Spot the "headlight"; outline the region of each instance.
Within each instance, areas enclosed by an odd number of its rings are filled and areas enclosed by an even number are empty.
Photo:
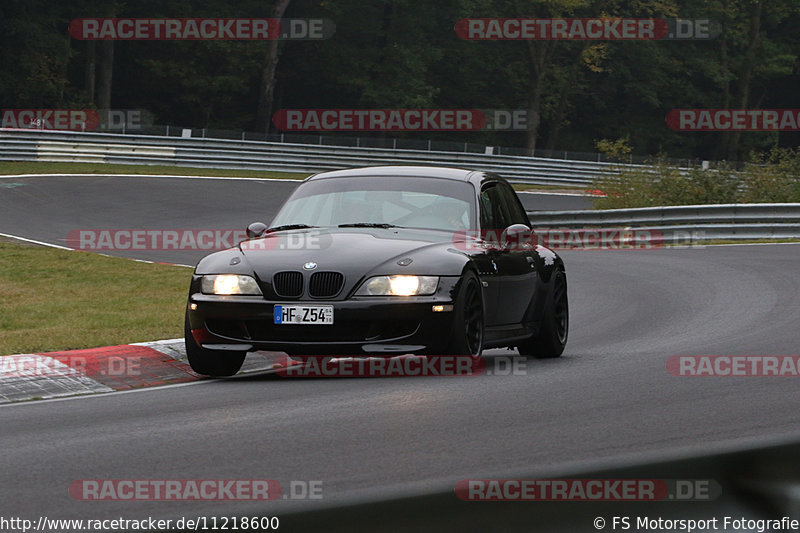
[[[356,294],[363,296],[407,296],[430,295],[435,293],[438,283],[439,278],[435,276],[392,275],[394,276],[379,276],[371,278],[363,284]]]
[[[221,275],[206,275],[202,277],[201,289],[204,294],[229,295],[262,295],[261,291],[253,277],[242,275],[225,274]]]

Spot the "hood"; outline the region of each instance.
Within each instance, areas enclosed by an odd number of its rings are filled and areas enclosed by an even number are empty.
[[[341,294],[345,295],[367,275],[394,274],[402,273],[442,275],[450,272],[453,268],[444,265],[445,261],[433,259],[447,254],[446,250],[453,247],[452,234],[445,232],[400,228],[381,229],[365,228],[332,228],[320,230],[298,230],[277,232],[263,238],[240,243],[239,248],[254,272],[262,281],[269,283],[275,273],[282,271],[298,271],[310,274],[323,271],[335,271],[345,274],[345,286]],[[409,257],[414,261],[406,266],[397,265],[397,261]],[[316,263],[316,268],[304,270],[304,265],[311,262]],[[433,271],[443,269],[448,272]]]

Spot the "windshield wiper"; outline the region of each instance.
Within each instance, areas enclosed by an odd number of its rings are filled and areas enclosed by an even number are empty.
[[[288,225],[283,225],[270,228],[266,229],[264,233],[269,233],[286,230],[304,229],[308,229],[318,227],[314,226],[305,224],[286,224]]]
[[[378,223],[360,222],[355,223],[338,224],[338,227],[351,227],[376,228],[382,228],[384,229],[401,227],[396,225],[387,223]]]

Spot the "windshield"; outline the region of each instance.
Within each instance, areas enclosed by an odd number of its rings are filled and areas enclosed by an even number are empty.
[[[272,222],[271,227],[300,224],[318,227],[334,227],[344,225],[387,227],[393,226],[451,231],[467,230],[475,228],[476,210],[473,187],[469,183],[435,178],[345,177],[310,181],[301,185],[284,205]]]

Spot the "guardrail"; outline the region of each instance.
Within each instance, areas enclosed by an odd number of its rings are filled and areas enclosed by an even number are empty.
[[[640,166],[587,161],[578,161],[476,153],[318,145],[185,137],[170,137],[71,132],[7,130],[0,132],[0,160],[15,161],[80,162],[131,164],[152,164],[233,169],[265,170],[309,173],[328,170],[373,165],[423,165],[452,166],[496,172],[516,183],[572,187],[587,187],[597,177],[612,173],[621,166]]]
[[[568,229],[634,228],[641,230],[638,234],[642,238],[657,236],[665,243],[688,244],[712,240],[800,239],[800,203],[772,203],[768,204],[724,204],[655,207],[624,209],[569,211],[533,211],[528,213],[534,230],[543,231],[559,228]]]
[[[615,172],[615,168],[637,166],[584,161],[572,161],[504,155],[298,144],[204,138],[147,136],[73,132],[10,130],[0,130],[0,160],[13,161],[86,162],[129,164],[158,164],[196,167],[309,172],[372,165],[414,164],[464,167],[496,172],[516,183],[586,187],[597,177]],[[535,229],[622,227],[633,227],[662,233],[664,242],[695,242],[711,240],[772,239],[800,239],[800,204],[726,204],[587,211],[530,212]]]

